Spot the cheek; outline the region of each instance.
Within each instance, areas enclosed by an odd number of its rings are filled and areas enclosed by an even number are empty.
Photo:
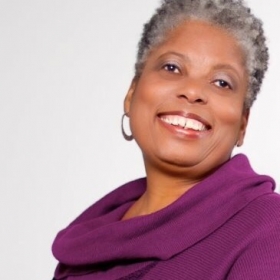
[[[219,102],[215,103],[220,105],[219,106],[215,106],[216,115],[218,120],[222,123],[226,125],[233,126],[237,126],[240,121],[241,121],[243,113],[243,101],[238,98],[230,98],[224,102]]]
[[[232,108],[228,108],[228,110],[222,112],[221,119],[222,117],[223,122],[229,125],[230,126],[234,126],[238,124],[241,119],[242,114],[242,110],[241,110],[238,108],[230,107]]]
[[[146,80],[140,81],[142,80],[140,80],[133,94],[131,102],[131,113],[135,115],[136,113],[139,114],[144,114],[144,118],[147,114],[154,114],[156,110],[161,103],[165,98],[166,93],[165,92],[164,87],[160,86],[155,82],[151,80],[146,81]]]
[[[139,81],[135,90],[132,97],[131,102],[129,115],[130,117],[130,125],[132,133],[136,141],[141,148],[142,149],[148,149],[147,143],[151,142],[153,138],[152,134],[154,129],[157,116],[158,110],[164,100],[166,100],[164,87],[160,86],[157,82],[151,79],[144,79]]]
[[[147,121],[151,119],[151,113],[153,112],[152,107],[153,109],[153,92],[147,90],[145,87],[138,85],[137,89],[134,92],[131,100],[130,113],[129,111],[130,121],[130,125],[132,133],[133,134],[136,141],[142,136],[140,135],[146,135],[146,131],[145,131],[148,125]]]
[[[133,99],[133,103],[134,102],[136,106],[138,102],[146,106],[154,106],[156,107],[165,102],[172,94],[175,90],[174,88],[177,84],[172,83],[161,78],[161,76],[157,73],[150,72],[146,73],[144,72],[140,78],[135,89]]]
[[[242,130],[243,110],[243,105],[239,104],[234,104],[234,101],[233,104],[229,106],[220,106],[223,107],[219,111],[217,127],[219,128],[218,130],[218,134],[216,134],[217,138],[215,139],[218,141],[220,149],[224,149],[222,148],[228,149],[228,148],[232,149],[235,145],[237,141],[240,134],[241,128]]]

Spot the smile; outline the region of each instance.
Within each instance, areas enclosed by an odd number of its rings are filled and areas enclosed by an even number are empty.
[[[174,126],[178,126],[184,129],[190,129],[196,131],[204,131],[208,130],[208,126],[199,121],[194,119],[176,115],[164,115],[159,118],[164,122]]]

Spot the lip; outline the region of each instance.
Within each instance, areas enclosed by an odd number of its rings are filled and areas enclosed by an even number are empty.
[[[211,127],[210,123],[200,116],[193,113],[190,113],[182,111],[167,111],[169,112],[164,112],[160,113],[157,115],[158,119],[162,125],[170,131],[180,136],[185,136],[193,138],[200,138],[207,134],[208,134],[212,127]],[[180,116],[186,118],[192,119],[201,122],[206,128],[206,130],[200,131],[189,129],[182,128],[182,127],[166,123],[162,119],[163,116],[167,116],[169,115]]]

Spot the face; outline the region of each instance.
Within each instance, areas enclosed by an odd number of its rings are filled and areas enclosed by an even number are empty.
[[[163,169],[167,172],[186,174],[202,178],[230,158],[233,148],[237,142],[242,145],[249,113],[244,111],[244,101],[247,90],[248,78],[243,53],[235,38],[219,27],[200,21],[187,21],[169,34],[166,41],[152,51],[147,58],[142,74],[137,80],[133,81],[124,102],[125,111],[128,112],[132,133],[143,153],[146,169],[153,168]]]

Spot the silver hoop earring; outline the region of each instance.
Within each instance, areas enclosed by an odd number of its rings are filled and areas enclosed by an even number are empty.
[[[124,118],[126,117],[128,118],[127,114],[125,112],[122,116],[121,124],[121,128],[123,136],[125,140],[130,141],[134,139],[132,134],[130,135],[126,134],[125,130],[124,129]]]

